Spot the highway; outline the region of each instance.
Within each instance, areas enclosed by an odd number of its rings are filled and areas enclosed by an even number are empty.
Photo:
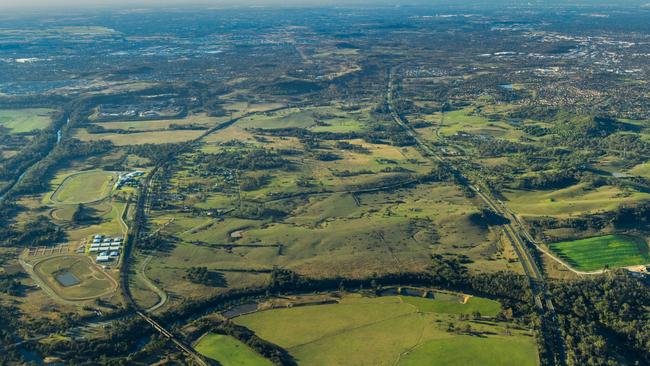
[[[519,219],[500,201],[497,205],[491,194],[474,185],[454,166],[452,161],[446,159],[439,154],[427,143],[422,139],[420,135],[405,122],[396,110],[393,98],[394,89],[395,69],[391,68],[388,73],[388,80],[386,94],[386,100],[390,114],[395,123],[402,127],[409,136],[413,138],[423,155],[440,163],[449,170],[462,177],[468,182],[468,187],[493,211],[509,220],[503,227],[504,233],[511,243],[529,281],[535,304],[542,321],[548,323],[544,325],[554,333],[554,342],[550,343],[550,351],[555,358],[554,365],[564,365],[565,361],[562,338],[560,333],[554,306],[545,285],[545,279],[536,262],[527,243],[523,238],[532,238]],[[535,242],[530,242],[534,247],[538,247]]]

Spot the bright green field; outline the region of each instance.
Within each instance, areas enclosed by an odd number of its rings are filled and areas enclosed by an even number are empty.
[[[44,128],[48,126],[51,122],[50,113],[54,111],[50,109],[44,109],[27,109],[5,110],[0,110],[0,125],[9,129],[14,133],[21,133]]]
[[[443,293],[435,293],[434,299],[414,297],[412,296],[404,296],[402,301],[415,306],[422,312],[430,312],[456,314],[470,314],[477,311],[484,316],[496,316],[501,309],[500,304],[496,301],[478,297],[471,297],[462,305],[462,298],[456,295],[452,295]]]
[[[218,361],[222,366],[271,366],[271,362],[264,358],[249,347],[233,337],[219,334],[206,334],[194,348],[201,354],[211,359]]]
[[[451,339],[430,341],[402,356],[398,365],[405,366],[417,366],[433,364],[438,365],[461,365],[472,366],[495,365],[537,365],[536,360],[530,356],[535,353],[536,349],[529,339],[523,339],[512,337],[507,339],[493,337],[485,339],[469,336],[459,336]]]
[[[517,330],[506,336],[503,324],[484,319],[480,322],[459,321],[457,314],[464,311],[447,308],[455,314],[437,312],[425,302],[434,300],[397,296],[370,298],[352,295],[342,299],[338,304],[297,307],[259,312],[235,318],[235,322],[251,329],[260,337],[284,347],[302,365],[374,365],[416,364],[465,365],[538,365],[536,344],[533,337],[525,331]],[[447,331],[449,322],[460,328],[470,325],[475,337]],[[477,309],[487,313],[493,310],[492,304],[476,301]],[[429,355],[434,355],[448,362],[433,362]],[[472,306],[456,302],[455,306],[460,309]],[[471,346],[462,347],[469,338]],[[465,363],[467,359],[476,360],[476,363]],[[461,352],[465,357],[456,359]],[[518,350],[510,352],[514,345]]]
[[[606,265],[612,268],[630,266],[650,263],[650,256],[648,253],[648,245],[643,239],[628,236],[618,235],[609,235],[604,236],[550,244],[551,249],[577,269],[588,271],[603,269]]]
[[[59,203],[85,203],[99,200],[105,197],[109,194],[115,179],[115,174],[103,171],[96,170],[86,172],[76,173],[65,178],[61,184],[51,196],[52,201]]]

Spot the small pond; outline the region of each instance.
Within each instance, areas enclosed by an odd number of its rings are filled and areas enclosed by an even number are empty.
[[[73,286],[78,284],[81,282],[72,272],[68,271],[64,271],[59,273],[55,275],[56,280],[63,286],[66,287]]]

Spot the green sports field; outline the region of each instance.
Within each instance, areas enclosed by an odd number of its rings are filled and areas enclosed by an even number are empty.
[[[606,267],[613,268],[637,265],[650,263],[650,256],[648,253],[648,244],[641,238],[623,235],[609,235],[570,241],[561,242],[550,244],[551,249],[570,264],[577,269],[585,271],[599,270]]]
[[[270,361],[264,358],[242,342],[230,336],[210,333],[202,337],[195,347],[198,352],[211,359],[218,361],[220,365],[227,366],[269,366],[273,365]]]
[[[286,349],[300,365],[416,365],[434,364],[447,365],[516,365],[533,366],[538,365],[537,348],[533,337],[528,331],[514,330],[507,335],[504,324],[487,319],[477,321],[459,320],[458,314],[470,309],[479,311],[483,314],[493,313],[498,303],[487,300],[461,302],[462,296],[454,297],[457,301],[445,298],[435,300],[403,296],[390,296],[373,298],[351,295],[344,298],[337,304],[307,306],[263,311],[235,318],[235,322],[255,331],[257,335]],[[460,329],[472,328],[470,333],[448,331],[449,323]],[[438,301],[446,303],[437,310],[433,304]],[[431,361],[437,359],[445,361],[440,363]],[[470,346],[464,347],[468,339]]]

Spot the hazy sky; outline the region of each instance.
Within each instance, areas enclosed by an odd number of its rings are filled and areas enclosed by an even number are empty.
[[[348,4],[369,3],[373,3],[376,1],[366,0],[0,0],[0,8],[41,8],[64,7],[127,7],[150,6],[189,5],[230,5],[318,5]],[[392,2],[388,0],[385,0],[381,3]],[[400,2],[395,0],[394,3]]]
[[[379,4],[383,5],[394,4],[441,4],[451,4],[460,5],[464,3],[482,3],[487,4],[501,2],[527,4],[543,4],[548,2],[569,4],[574,3],[622,4],[635,5],[650,3],[650,0],[528,0],[411,0],[0,0],[0,9],[13,8],[34,8],[38,9],[59,8],[124,7],[139,7],[184,5],[237,6],[263,5],[270,6],[276,5],[285,6],[310,5],[340,5]]]

